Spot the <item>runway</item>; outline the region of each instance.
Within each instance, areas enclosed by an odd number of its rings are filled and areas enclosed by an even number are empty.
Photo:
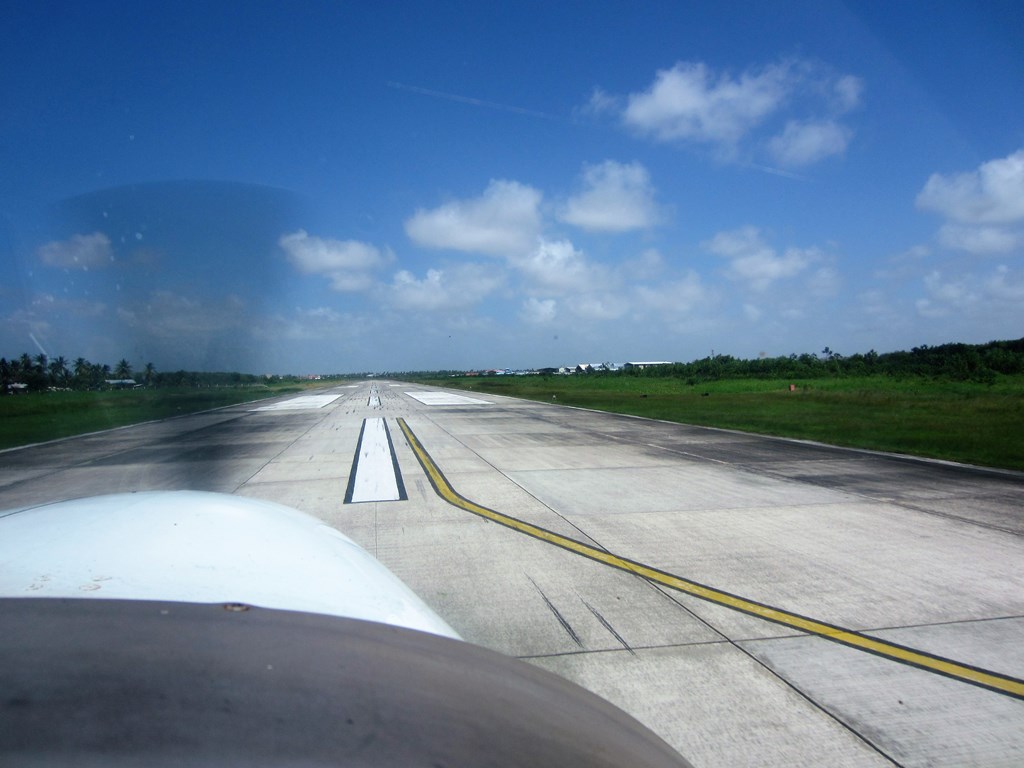
[[[1018,765],[1024,748],[1024,476],[579,410],[486,395],[460,394],[397,382],[372,381],[311,396],[231,408],[0,453],[0,509],[53,500],[132,490],[187,489],[220,491],[278,501],[325,519],[377,556],[467,640],[518,657],[572,679],[625,709],[659,733],[695,765]]]

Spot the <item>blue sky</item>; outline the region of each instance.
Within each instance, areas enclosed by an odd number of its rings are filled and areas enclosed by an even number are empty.
[[[0,48],[0,355],[37,354],[175,368],[288,373],[546,366],[591,361],[692,360],[712,353],[749,357],[832,350],[845,354],[955,341],[978,342],[1024,336],[1024,14],[1017,2],[815,2],[788,3],[464,2],[316,3],[7,3]]]

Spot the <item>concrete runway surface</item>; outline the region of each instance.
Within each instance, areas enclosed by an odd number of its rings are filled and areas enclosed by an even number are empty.
[[[126,491],[188,489],[227,492],[280,502],[327,520],[375,555],[468,640],[562,674],[623,708],[656,731],[696,766],[783,765],[1015,766],[1024,763],[1024,475],[612,415],[486,395],[460,394],[400,382],[370,381],[309,396],[239,406],[0,453],[0,510],[46,501]],[[373,490],[352,492],[354,472],[375,473],[358,488],[401,488],[407,499],[373,501]]]

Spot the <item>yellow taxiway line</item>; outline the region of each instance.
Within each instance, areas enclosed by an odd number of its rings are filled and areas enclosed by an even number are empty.
[[[455,491],[403,418],[397,418],[398,423],[437,494],[454,506],[540,540],[590,559],[707,601],[860,650],[1024,700],[1024,680],[983,669],[886,641],[728,593],[634,561],[490,509],[467,499]]]

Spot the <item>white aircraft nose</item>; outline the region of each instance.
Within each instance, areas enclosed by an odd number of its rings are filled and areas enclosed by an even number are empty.
[[[157,600],[202,603],[235,603],[375,621],[457,638],[457,633],[384,566],[344,534],[299,511],[269,502],[224,494],[178,491],[110,495],[39,506],[0,514],[0,596]]]

